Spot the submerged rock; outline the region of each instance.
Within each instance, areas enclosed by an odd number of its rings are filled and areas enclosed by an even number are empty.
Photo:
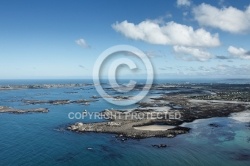
[[[161,144],[157,145],[159,144],[155,144],[151,146],[153,147],[160,148],[165,148],[170,146],[165,144]]]
[[[222,127],[220,125],[215,123],[211,123],[210,125],[209,123],[209,126],[217,128],[218,127]]]

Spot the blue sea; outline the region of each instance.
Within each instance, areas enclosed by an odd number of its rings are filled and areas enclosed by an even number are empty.
[[[215,165],[250,166],[250,128],[249,123],[238,121],[228,117],[222,118],[214,118],[198,120],[184,125],[193,129],[187,134],[179,135],[174,138],[150,138],[137,140],[131,139],[124,141],[118,140],[114,134],[86,133],[81,134],[72,132],[64,129],[70,124],[81,121],[86,122],[101,121],[92,119],[72,120],[67,117],[69,112],[80,112],[86,109],[90,112],[94,112],[101,111],[108,108],[121,108],[108,103],[104,100],[100,98],[95,102],[91,102],[90,105],[71,104],[65,105],[53,105],[47,104],[31,105],[27,105],[21,100],[35,100],[68,99],[72,100],[85,99],[89,99],[94,95],[98,95],[93,86],[87,86],[82,89],[77,87],[71,88],[28,89],[0,91],[0,105],[23,109],[43,107],[49,108],[49,113],[10,114],[6,113],[0,114],[0,166],[12,165],[23,165],[27,166],[32,165],[57,166],[78,165],[85,166],[92,165],[96,166],[100,165],[107,166],[134,166],[138,165],[161,166],[171,165],[178,166],[188,165],[192,166],[196,165],[213,166]],[[19,84],[86,83],[91,83],[91,80],[1,80],[0,85]],[[234,83],[236,80],[211,80],[213,81],[201,80],[160,80],[157,82],[182,83],[188,82],[199,83],[209,83],[214,82],[223,83]],[[166,148],[159,148],[152,147],[152,144],[166,144],[170,146]],[[207,125],[211,123],[219,124],[219,127],[215,128]],[[248,83],[248,80],[242,80],[235,83]],[[135,105],[123,107],[123,109],[135,107]],[[77,92],[75,93],[66,93],[68,92]]]

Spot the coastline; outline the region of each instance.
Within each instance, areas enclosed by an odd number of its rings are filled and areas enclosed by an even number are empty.
[[[0,113],[12,113],[17,114],[32,113],[48,113],[49,111],[49,109],[47,108],[42,108],[26,109],[16,109],[11,107],[1,106],[0,107]]]
[[[74,124],[70,124],[67,128],[69,130],[82,133],[87,132],[110,133],[121,135],[124,137],[133,138],[165,137],[171,138],[176,136],[176,135],[188,133],[191,129],[180,126],[186,122],[191,122],[198,119],[203,119],[215,117],[225,117],[230,116],[230,114],[244,111],[250,108],[249,94],[245,92],[245,87],[249,85],[225,85],[225,87],[220,84],[171,84],[153,84],[151,91],[153,91],[152,96],[148,96],[144,101],[139,102],[135,108],[122,110],[108,109],[101,111],[107,118],[105,122],[84,123],[80,121]],[[93,96],[89,99],[61,100],[57,99],[53,100],[27,100],[22,99],[21,102],[28,105],[38,105],[42,104],[58,105],[73,104],[88,105],[92,102],[98,101],[99,96]],[[13,113],[48,112],[48,108],[28,109],[20,110],[8,107],[4,107],[0,112]],[[146,117],[150,114],[157,114],[161,116],[160,120],[153,116],[153,119],[142,118],[136,119],[125,119],[126,113],[132,113],[138,115],[142,115]],[[74,87],[83,88],[84,84],[51,84],[50,88],[61,87]],[[163,116],[170,112],[178,112],[182,115],[180,119],[172,119],[168,116]],[[118,114],[122,114],[121,119],[116,119],[116,117],[109,117],[109,113]],[[130,96],[122,96],[120,95],[115,97],[120,100],[129,100]],[[72,95],[77,94],[77,91],[66,91],[65,94]],[[241,99],[236,101],[235,98],[244,93]],[[46,84],[36,87],[42,89],[48,85]],[[226,87],[230,86],[234,87],[229,91]],[[37,86],[36,85],[34,86],[26,86],[32,89]],[[227,96],[227,100],[225,100],[225,96]],[[89,86],[94,86],[90,84]]]
[[[133,138],[164,137],[172,138],[179,134],[183,134],[189,132],[190,128],[181,127],[182,123],[191,122],[198,119],[205,119],[215,117],[227,117],[234,113],[242,112],[250,108],[250,102],[248,102],[250,96],[250,92],[246,93],[245,91],[245,87],[240,85],[227,85],[235,87],[229,91],[220,85],[203,85],[205,84],[190,85],[186,85],[171,86],[159,85],[155,85],[152,87],[152,91],[156,90],[160,90],[163,92],[158,92],[158,97],[150,97],[146,100],[138,103],[138,107],[136,108],[124,111],[116,110],[105,110],[101,112],[104,113],[104,117],[108,117],[109,122],[104,122],[86,123],[78,122],[67,127],[67,129],[76,132],[80,132],[115,133],[124,137]],[[182,115],[180,119],[172,119],[163,115],[170,112],[178,112]],[[143,115],[143,118],[135,119],[127,119],[127,115],[132,113],[139,115]],[[160,124],[163,130],[151,130],[145,126],[154,125],[158,125]],[[160,118],[154,117],[150,119],[144,118],[151,114],[155,114],[160,115]],[[238,95],[244,94],[239,101]],[[170,90],[169,94],[164,93],[165,90]],[[119,118],[111,115],[119,114]],[[172,128],[168,128],[168,126],[176,126]],[[136,130],[140,128],[145,130]]]

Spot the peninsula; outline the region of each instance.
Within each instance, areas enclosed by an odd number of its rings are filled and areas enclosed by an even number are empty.
[[[250,93],[249,89],[250,85],[239,85],[217,84],[191,84],[187,85],[176,85],[172,86],[160,85],[154,85],[151,90],[152,93],[157,91],[158,97],[149,97],[149,100],[138,103],[138,107],[130,110],[121,110],[107,109],[101,112],[100,116],[104,118],[104,122],[89,123],[79,122],[68,126],[68,130],[84,133],[88,132],[107,133],[114,133],[122,137],[137,138],[160,137],[173,137],[179,134],[183,134],[189,132],[190,128],[180,126],[185,122],[191,122],[197,119],[200,119],[216,117],[225,117],[235,112],[241,112],[250,109]],[[169,116],[174,114],[178,113],[178,118]],[[211,124],[212,127],[217,125]],[[128,98],[127,96],[122,98]]]

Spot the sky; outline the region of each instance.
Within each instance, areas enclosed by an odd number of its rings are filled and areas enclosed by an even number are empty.
[[[207,0],[203,1],[195,0],[135,0],[118,0],[76,0],[72,1],[66,0],[44,0],[40,1],[28,0],[0,0],[0,56],[1,60],[0,71],[0,79],[52,79],[91,78],[95,62],[102,52],[112,46],[124,44],[136,47],[144,52],[152,62],[156,78],[250,78],[250,2],[245,0],[221,0],[215,1]],[[145,70],[142,66],[133,76],[139,78],[145,74]],[[128,76],[132,74],[130,70],[125,68],[122,74]]]

